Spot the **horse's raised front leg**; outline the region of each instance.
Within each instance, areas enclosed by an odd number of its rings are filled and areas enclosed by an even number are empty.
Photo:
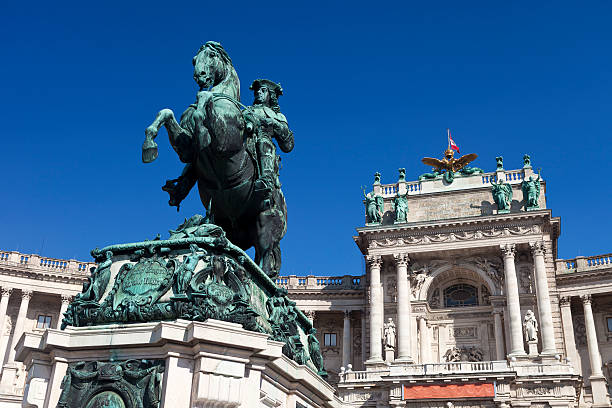
[[[158,156],[158,146],[154,140],[162,126],[165,126],[168,133],[169,139],[172,146],[179,156],[180,160],[186,163],[191,163],[195,152],[193,144],[193,137],[189,131],[181,127],[176,120],[173,112],[169,109],[163,109],[157,114],[156,118],[150,126],[145,131],[145,140],[142,147],[142,159],[145,164],[154,161]]]

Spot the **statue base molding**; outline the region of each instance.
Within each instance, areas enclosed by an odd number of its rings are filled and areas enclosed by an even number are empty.
[[[530,357],[534,357],[538,356],[538,344],[537,340],[530,340],[532,341],[528,341],[528,353]]]
[[[48,329],[44,332],[23,334],[17,346],[17,360],[25,364],[29,373],[23,401],[24,406],[43,408],[75,408],[108,401],[121,401],[115,406],[157,408],[162,407],[183,408],[217,406],[224,407],[297,406],[338,407],[342,404],[334,394],[334,389],[310,368],[296,363],[282,354],[283,343],[271,340],[267,334],[244,330],[240,324],[209,319],[204,322],[176,321],[75,328],[63,330]]]

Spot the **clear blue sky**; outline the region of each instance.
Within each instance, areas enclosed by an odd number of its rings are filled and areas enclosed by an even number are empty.
[[[0,223],[0,248],[63,258],[89,259],[90,248],[150,238],[178,225],[183,218],[202,210],[194,191],[179,212],[167,205],[167,195],[160,188],[166,179],[176,177],[183,167],[161,131],[159,160],[150,165],[141,164],[140,151],[145,129],[160,108],[168,107],[180,114],[195,97],[191,58],[205,40],[220,40],[232,58],[242,82],[244,104],[253,102],[248,86],[254,78],[265,77],[282,83],[286,94],[279,101],[297,140],[294,152],[283,156],[282,177],[289,210],[289,228],[283,243],[283,274],[361,274],[364,263],[351,237],[364,221],[360,185],[371,185],[373,172],[381,171],[384,183],[396,181],[398,167],[406,167],[409,180],[428,169],[419,162],[423,156],[438,156],[446,146],[445,128],[450,127],[462,151],[480,154],[475,164],[491,172],[497,155],[504,155],[506,168],[519,168],[526,152],[547,181],[547,201],[555,216],[563,217],[559,257],[612,253],[610,208],[612,75],[612,2],[571,2],[377,2],[336,4],[332,2],[148,2],[141,4],[123,2],[7,2],[0,17],[1,58],[0,71],[0,111],[2,139]]]

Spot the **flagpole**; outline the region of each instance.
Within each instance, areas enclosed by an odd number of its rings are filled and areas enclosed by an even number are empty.
[[[450,130],[451,129],[447,128],[447,137],[448,145],[448,149],[450,149]]]

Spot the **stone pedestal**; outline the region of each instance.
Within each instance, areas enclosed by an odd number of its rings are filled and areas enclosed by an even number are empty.
[[[385,362],[390,363],[394,362],[395,358],[395,356],[394,349],[390,347],[385,347]]]
[[[537,357],[538,355],[538,347],[537,340],[532,340],[528,341],[528,353],[530,357]]]
[[[159,392],[159,402],[152,404],[151,408],[236,407],[341,407],[341,402],[334,395],[334,389],[307,366],[299,365],[282,354],[282,343],[269,340],[268,335],[245,330],[238,324],[209,319],[205,322],[178,321],[124,325],[112,325],[64,330],[48,329],[43,333],[24,333],[17,346],[17,360],[25,363],[29,372],[23,406],[42,408],[56,408],[62,392],[61,384],[66,374],[93,367],[100,371],[99,378],[107,382],[104,387],[112,387],[112,382],[102,368],[117,363],[124,364],[124,373],[132,363],[138,365],[144,359],[156,362],[158,366],[155,379]],[[86,405],[87,401],[81,401],[79,407]]]

